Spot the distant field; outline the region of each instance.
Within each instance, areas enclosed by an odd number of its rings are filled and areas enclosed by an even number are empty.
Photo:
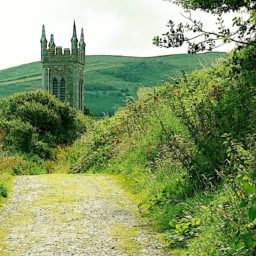
[[[183,54],[152,57],[135,57],[113,56],[86,56],[85,79],[85,105],[96,115],[101,116],[103,112],[112,114],[118,106],[123,105],[126,97],[136,97],[138,88],[141,87],[149,87],[156,86],[178,75],[183,71],[188,72],[210,65],[218,58],[226,54],[218,53],[209,53],[194,55]],[[0,71],[0,98],[18,92],[38,89],[41,88],[41,66],[40,62],[35,62],[11,68]]]

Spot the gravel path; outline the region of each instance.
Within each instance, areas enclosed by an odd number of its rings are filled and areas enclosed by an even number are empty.
[[[158,255],[166,255],[157,241],[156,235],[144,228],[136,213],[136,208],[127,198],[123,191],[108,176],[96,175],[67,175],[56,174],[52,175],[30,176],[21,176],[16,178],[15,182],[13,195],[6,206],[3,207],[0,213],[0,256],[26,256],[30,255],[37,256],[70,256],[74,255],[78,256],[121,255],[151,256]]]

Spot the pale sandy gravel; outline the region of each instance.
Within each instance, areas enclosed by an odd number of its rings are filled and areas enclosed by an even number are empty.
[[[40,176],[21,176],[16,178],[14,186],[13,196],[0,212],[0,256],[38,255],[43,256],[59,256],[84,255],[89,256],[110,255],[134,255],[143,256],[168,255],[160,245],[155,234],[144,229],[141,221],[136,214],[136,207],[128,199],[124,192],[108,176],[94,175],[44,175]]]

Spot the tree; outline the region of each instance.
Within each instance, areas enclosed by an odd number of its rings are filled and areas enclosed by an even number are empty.
[[[168,0],[177,4],[186,9],[186,15],[183,16],[189,21],[185,24],[181,23],[177,25],[172,20],[168,21],[167,27],[170,29],[161,36],[154,37],[153,42],[156,46],[169,48],[172,47],[179,47],[187,43],[188,45],[188,53],[195,53],[203,51],[210,51],[226,43],[234,42],[239,45],[256,45],[256,2],[252,0],[215,0],[211,1],[205,0]],[[191,11],[197,9],[202,10],[217,16],[217,22],[218,27],[217,31],[209,31],[204,28],[203,22],[195,19],[193,19]],[[224,15],[229,12],[234,12],[234,16],[232,20],[232,28],[226,27],[224,20]]]

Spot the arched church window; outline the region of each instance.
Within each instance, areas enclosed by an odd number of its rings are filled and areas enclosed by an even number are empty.
[[[79,109],[82,110],[83,104],[83,80],[80,80],[79,87]]]
[[[58,83],[56,78],[53,78],[53,85],[52,83],[53,95],[55,95],[57,98],[58,96]]]
[[[65,79],[63,78],[61,79],[60,88],[60,100],[64,101],[65,99],[66,88],[65,87]]]

